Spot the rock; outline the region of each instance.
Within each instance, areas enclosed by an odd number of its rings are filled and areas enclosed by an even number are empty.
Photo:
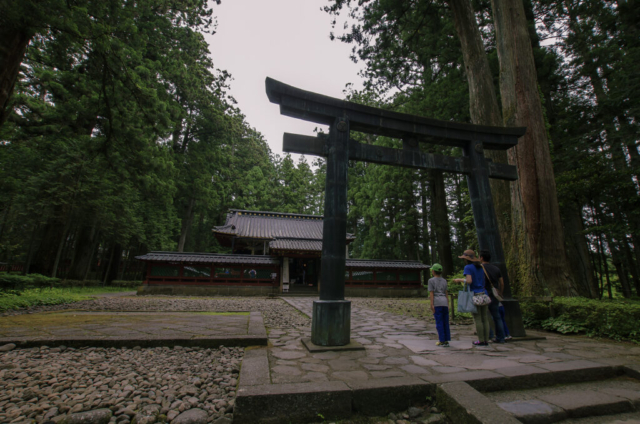
[[[65,423],[67,420],[68,416],[66,415],[59,415],[54,417],[50,420],[57,424],[60,423]]]
[[[30,389],[28,389],[24,391],[22,395],[22,399],[25,401],[28,401],[32,399],[37,397],[37,394]]]
[[[434,406],[430,408],[430,413],[435,414],[439,413],[439,412],[438,408]]]
[[[160,406],[155,404],[151,404],[144,407],[142,409],[139,413],[136,414],[135,419],[136,424],[151,424],[155,423],[158,416],[160,412]]]
[[[70,413],[76,413],[80,412],[84,409],[84,405],[81,403],[79,403],[77,404],[71,408]],[[110,410],[109,412],[111,412]]]
[[[65,424],[108,424],[110,420],[112,415],[111,410],[107,409],[98,409],[79,413],[75,413],[69,416]]]
[[[431,414],[428,419],[427,419],[421,422],[424,424],[445,424],[448,422],[444,416],[443,414]]]
[[[48,421],[52,418],[57,415],[59,410],[58,409],[57,407],[52,407],[54,408],[50,408],[44,416],[44,421]]]
[[[193,408],[178,415],[172,422],[174,424],[208,424],[208,414],[204,410],[197,408]]]
[[[132,409],[128,408],[121,408],[123,409],[118,409],[114,414],[118,416],[123,414],[128,416],[131,417],[135,415],[136,414]]]
[[[193,396],[197,394],[198,392],[198,388],[193,385],[187,385],[180,389],[180,393],[184,395],[188,395]]]
[[[415,418],[421,415],[424,411],[422,408],[412,407],[410,407],[407,412],[408,416],[411,418]]]
[[[167,417],[169,421],[171,421],[175,419],[180,413],[178,411],[174,410],[170,410],[167,414]]]
[[[0,352],[7,352],[12,350],[16,348],[16,345],[12,343],[11,343],[0,346]]]
[[[213,421],[214,424],[232,424],[232,420],[230,418],[226,417],[223,416]]]

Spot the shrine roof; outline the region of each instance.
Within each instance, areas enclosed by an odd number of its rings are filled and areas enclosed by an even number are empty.
[[[209,263],[232,264],[272,265],[279,265],[280,261],[278,257],[259,255],[220,254],[210,253],[185,253],[175,252],[153,251],[135,258],[139,260],[154,262],[165,262],[198,263],[209,264]]]
[[[322,252],[322,240],[289,239],[279,239],[269,242],[269,248],[271,250],[303,251]]]
[[[157,251],[153,251],[135,258],[139,260],[153,262],[172,262],[189,263],[212,264],[239,264],[262,265],[280,265],[280,260],[278,257],[266,255],[249,255],[227,254],[199,253],[185,253]],[[422,270],[430,268],[430,265],[426,265],[417,261],[383,260],[346,259],[346,267],[366,269],[379,268],[418,269]]]
[[[390,260],[368,259],[346,259],[346,268],[390,268],[413,269],[428,269],[432,266],[416,261]]]
[[[218,235],[228,235],[242,238],[272,240],[284,239],[315,240],[321,241],[323,236],[323,216],[286,213],[231,209],[227,215],[225,225],[213,227],[213,232]],[[347,241],[354,240],[353,235],[347,233]]]

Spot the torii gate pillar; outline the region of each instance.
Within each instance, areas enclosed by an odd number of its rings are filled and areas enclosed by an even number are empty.
[[[329,137],[327,141],[328,153],[326,160],[326,185],[323,230],[323,240],[321,269],[320,300],[313,302],[311,342],[316,345],[323,346],[343,346],[350,343],[350,329],[351,301],[344,300],[345,286],[346,252],[345,245],[346,239],[347,197],[349,123],[347,118],[337,118],[330,128]]]

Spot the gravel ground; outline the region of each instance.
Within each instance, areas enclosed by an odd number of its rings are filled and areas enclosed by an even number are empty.
[[[231,298],[163,297],[122,297],[108,296],[85,301],[68,304],[36,307],[27,309],[7,311],[2,315],[6,316],[49,311],[58,311],[68,309],[78,309],[92,311],[209,311],[221,312],[244,311],[258,311],[262,313],[266,327],[272,327],[287,328],[309,326],[311,319],[280,299],[256,298]]]
[[[134,419],[140,424],[172,419],[185,410],[198,408],[206,412],[209,421],[226,422],[225,415],[230,419],[232,415],[237,379],[244,350],[240,348],[201,349],[197,348],[105,349],[101,348],[44,348],[18,349],[0,354],[0,379],[2,386],[0,393],[0,423],[59,421],[72,413],[107,408],[113,412],[112,422],[127,424]]]

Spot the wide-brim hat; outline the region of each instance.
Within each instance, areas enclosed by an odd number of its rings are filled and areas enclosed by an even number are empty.
[[[457,258],[464,259],[474,262],[480,262],[480,260],[478,257],[477,259],[474,251],[469,249],[470,250],[465,250],[463,254]]]

